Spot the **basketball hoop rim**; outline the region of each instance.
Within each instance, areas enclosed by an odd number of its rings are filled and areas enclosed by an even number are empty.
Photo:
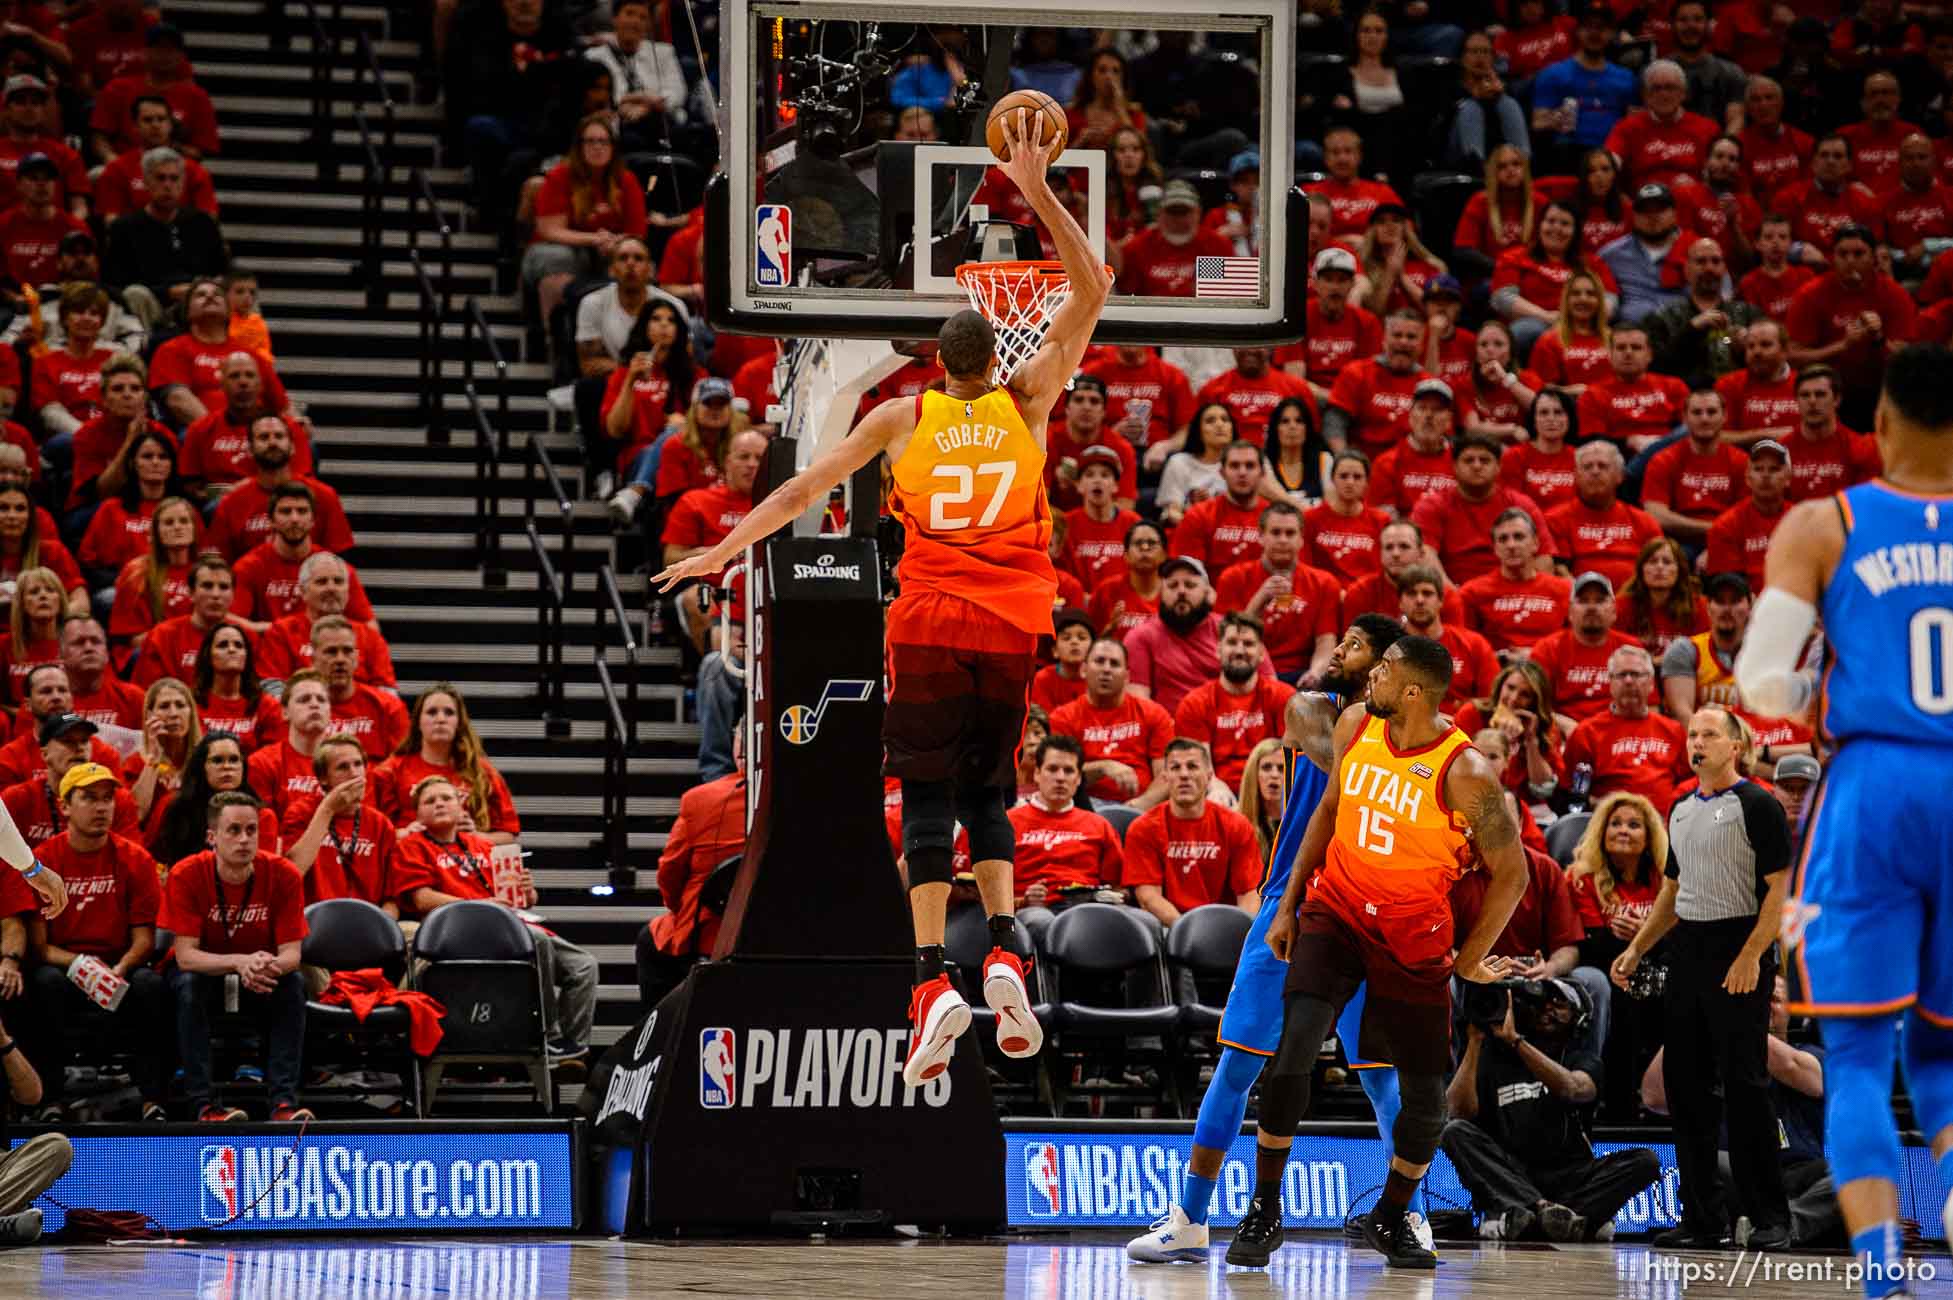
[[[983,285],[994,285],[1004,290],[1020,309],[1030,308],[1053,293],[1069,289],[1069,277],[1060,260],[1004,260],[960,263],[954,270],[954,279],[967,293]],[[1105,269],[1111,275],[1113,269],[1108,265]]]

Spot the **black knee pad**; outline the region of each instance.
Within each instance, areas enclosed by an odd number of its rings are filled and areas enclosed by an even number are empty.
[[[958,784],[955,789],[957,813],[968,835],[972,862],[993,861],[1014,862],[1015,833],[1006,813],[1008,801],[1002,789],[993,785]]]
[[[953,877],[952,865],[955,825],[954,793],[950,783],[903,780],[902,835],[910,887],[933,883],[950,884]]]
[[[1401,1107],[1392,1131],[1393,1149],[1396,1155],[1414,1164],[1428,1163],[1438,1147],[1445,1120],[1444,1080],[1438,1074],[1409,1074],[1399,1071]]]

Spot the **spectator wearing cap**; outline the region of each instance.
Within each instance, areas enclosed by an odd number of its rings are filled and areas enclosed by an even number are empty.
[[[1425,348],[1422,364],[1427,371],[1461,392],[1470,386],[1476,366],[1476,334],[1458,325],[1464,306],[1463,287],[1457,278],[1447,273],[1432,277],[1425,286],[1424,312],[1426,321]]]
[[[352,570],[342,559],[328,551],[314,550],[299,566],[297,578],[298,609],[273,621],[257,643],[258,669],[265,681],[285,681],[312,663],[312,627],[325,617],[346,616],[353,588]],[[373,622],[347,618],[357,637],[358,661],[357,680],[374,687],[391,688],[396,685],[396,674],[386,642]]]
[[[7,273],[23,285],[38,285],[52,281],[58,266],[58,248],[61,240],[70,234],[88,234],[87,226],[56,203],[61,184],[57,164],[44,152],[34,152],[21,159],[17,171],[17,202],[0,215],[0,253],[4,254]]]
[[[1355,446],[1374,460],[1400,444],[1407,429],[1415,395],[1436,379],[1423,369],[1426,323],[1419,313],[1406,309],[1392,312],[1383,322],[1382,350],[1375,356],[1351,361],[1342,367],[1331,389],[1324,413],[1324,437],[1333,451]],[[1442,388],[1447,410],[1455,399],[1448,385]],[[1427,395],[1436,395],[1438,388],[1430,388]]]
[[[1792,300],[1786,321],[1790,341],[1788,362],[1799,369],[1822,362],[1834,368],[1842,383],[1841,406],[1862,427],[1867,426],[1882,382],[1886,357],[1912,339],[1916,312],[1911,296],[1893,279],[1877,267],[1875,234],[1863,226],[1851,225],[1840,228],[1830,249],[1832,269],[1803,287]]]
[[[1656,59],[1641,74],[1643,108],[1629,112],[1616,123],[1606,137],[1604,146],[1620,161],[1630,187],[1656,183],[1672,186],[1680,179],[1692,178],[1702,170],[1710,145],[1720,130],[1716,122],[1684,108],[1688,87],[1683,67],[1670,59]]]
[[[129,307],[153,333],[162,318],[164,309],[184,299],[196,278],[222,276],[230,258],[215,218],[184,204],[185,164],[183,155],[171,147],[147,150],[142,157],[144,182],[149,191],[148,203],[115,219],[109,226],[103,277],[107,284],[121,291]],[[223,311],[228,323],[228,304]]]
[[[135,141],[100,168],[93,185],[94,209],[102,221],[108,222],[147,205],[150,196],[142,165],[143,155],[154,149],[174,146],[175,120],[169,101],[159,94],[142,94],[133,99],[128,110]],[[195,157],[186,154],[184,161],[185,187],[182,203],[215,219],[219,216],[218,199],[210,173]]]
[[[1234,256],[1233,242],[1214,230],[1203,229],[1199,193],[1190,181],[1175,179],[1164,185],[1157,219],[1129,239],[1119,250],[1118,292],[1153,297],[1193,297],[1195,292],[1195,258],[1202,256]]]
[[[1355,252],[1367,285],[1361,297],[1365,306],[1381,315],[1408,308],[1423,316],[1423,295],[1427,284],[1447,270],[1445,263],[1423,244],[1412,223],[1410,209],[1399,203],[1381,203],[1371,212],[1368,227]]]
[[[1791,455],[1791,471],[1788,498],[1791,503],[1829,496],[1882,474],[1882,460],[1875,439],[1846,429],[1837,418],[1842,394],[1837,371],[1828,365],[1805,366],[1798,374],[1796,384],[1798,420],[1794,434],[1783,440]]]
[[[1444,622],[1443,614],[1445,586],[1442,574],[1429,564],[1411,564],[1398,578],[1399,606],[1398,618],[1410,633],[1440,642],[1452,656],[1454,672],[1440,708],[1453,715],[1466,703],[1475,698],[1488,695],[1501,667],[1489,642],[1483,636],[1457,624]]]
[[[323,548],[338,554],[352,550],[356,542],[337,492],[313,475],[299,472],[295,467],[297,452],[291,423],[278,415],[262,414],[251,421],[249,432],[253,474],[230,487],[211,516],[207,547],[234,561],[268,539],[273,531],[270,515],[271,492],[281,484],[300,483],[310,491],[315,519],[314,539]]]
[[[1305,336],[1302,345],[1304,375],[1318,403],[1326,406],[1331,400],[1331,389],[1344,369],[1358,361],[1374,357],[1383,350],[1383,327],[1377,316],[1351,300],[1358,268],[1354,255],[1347,249],[1332,247],[1321,250],[1314,259],[1315,293],[1308,299]]]
[[[708,551],[722,540],[753,510],[753,487],[766,452],[766,437],[751,429],[720,439],[720,481],[711,486],[691,489],[680,496],[666,515],[660,541],[666,566]],[[704,650],[714,620],[711,594],[723,577],[722,572],[682,587],[673,596],[684,631],[695,647]]]
[[[1561,566],[1576,574],[1593,568],[1606,575],[1613,584],[1624,583],[1634,572],[1635,561],[1644,543],[1662,534],[1659,524],[1647,512],[1618,499],[1625,466],[1619,448],[1609,440],[1584,443],[1576,452],[1576,498],[1553,509],[1545,515],[1553,538],[1551,548]]]
[[[1162,591],[1158,612],[1125,637],[1128,689],[1131,694],[1157,703],[1170,715],[1190,693],[1214,677],[1220,668],[1219,647],[1222,618],[1215,611],[1215,597],[1207,567],[1197,559],[1176,555],[1161,565]],[[1261,675],[1273,677],[1275,670],[1264,649],[1256,668]],[[1053,731],[1061,731],[1054,720]]]
[[[1705,564],[1709,572],[1716,574],[1742,574],[1749,585],[1761,586],[1764,575],[1764,562],[1771,537],[1787,511],[1793,459],[1786,445],[1774,439],[1762,439],[1749,448],[1745,480],[1747,497],[1717,516],[1708,529]]]
[[[1236,153],[1228,162],[1229,198],[1208,211],[1202,219],[1203,228],[1220,234],[1231,241],[1237,256],[1258,256],[1259,236],[1255,215],[1259,208],[1261,161],[1258,150],[1246,149]]]
[[[1532,518],[1541,538],[1548,536],[1546,515],[1528,494],[1501,482],[1501,446],[1487,435],[1467,433],[1453,441],[1453,481],[1432,487],[1420,497],[1410,515],[1426,539],[1426,561],[1438,566],[1447,585],[1460,585],[1499,568],[1491,541],[1492,523],[1509,509],[1522,509]]]
[[[88,216],[89,191],[86,168],[80,156],[48,130],[49,88],[41,78],[24,72],[8,76],[0,93],[4,100],[4,136],[0,138],[0,210],[18,201],[17,176],[20,163],[31,154],[44,154],[55,164],[62,193],[60,201],[70,214],[84,219]]]
[[[1541,535],[1530,513],[1517,507],[1507,509],[1493,522],[1492,539],[1499,570],[1474,579],[1458,589],[1466,626],[1486,637],[1503,663],[1524,657],[1533,644],[1565,624],[1571,593],[1569,580],[1540,568]]]
[[[1639,640],[1616,629],[1618,615],[1613,584],[1604,573],[1589,570],[1574,578],[1568,626],[1535,642],[1529,658],[1545,673],[1551,686],[1557,722],[1564,733],[1605,709],[1610,699],[1608,664],[1614,651],[1624,645],[1639,645]],[[1647,683],[1651,704],[1655,703],[1653,681]]]
[[[1161,526],[1147,519],[1129,527],[1125,540],[1125,573],[1123,577],[1105,579],[1090,594],[1088,609],[1094,627],[1100,635],[1120,639],[1158,611],[1161,590],[1160,568],[1166,556],[1165,536]]]
[[[1216,401],[1225,405],[1233,416],[1239,435],[1259,446],[1265,444],[1265,435],[1272,413],[1284,400],[1295,399],[1306,403],[1312,425],[1321,423],[1314,396],[1307,382],[1273,366],[1273,350],[1266,347],[1233,348],[1234,366],[1210,378],[1193,397],[1197,405]]]
[[[1649,316],[1681,300],[1680,278],[1667,273],[1681,238],[1674,198],[1668,186],[1651,182],[1633,190],[1631,226],[1629,232],[1602,246],[1597,255],[1613,276],[1620,291],[1619,318],[1623,324],[1640,324]]]
[[[1259,671],[1265,656],[1260,620],[1250,615],[1232,611],[1222,617],[1217,648],[1218,670],[1216,676],[1190,692],[1175,709],[1175,734],[1207,745],[1215,776],[1231,789],[1238,788],[1251,751],[1264,739],[1283,735],[1287,705],[1295,692],[1291,686]],[[1333,598],[1328,602],[1333,620]]]
[[[1043,667],[1034,675],[1029,692],[1029,701],[1049,714],[1084,694],[1083,666],[1095,634],[1091,618],[1082,610],[1067,606],[1054,614],[1054,639],[1053,662]]]
[[[1811,805],[1811,797],[1822,776],[1822,767],[1815,755],[1795,753],[1786,755],[1776,762],[1771,784],[1772,792],[1784,808],[1791,826],[1794,843],[1801,836]]]
[[[1704,387],[1740,366],[1748,327],[1763,318],[1754,306],[1734,297],[1722,246],[1712,238],[1697,238],[1687,244],[1684,259],[1685,295],[1677,302],[1651,314],[1643,321],[1653,356],[1653,368],[1666,375],[1681,377],[1689,387]]]
[[[139,841],[114,832],[123,788],[112,769],[81,761],[66,768],[55,793],[67,830],[36,847],[37,860],[61,877],[68,890],[68,906],[51,920],[36,914],[29,919],[30,993],[36,1023],[28,1056],[43,1079],[44,1120],[58,1123],[65,1118],[65,1073],[71,1055],[65,1030],[77,1024],[101,1026],[134,1049],[132,1073],[141,1097],[141,1119],[161,1122],[172,1061],[171,1022],[163,979],[152,966],[160,895],[158,865]],[[84,958],[101,962],[129,985],[117,1010],[102,1008],[71,979],[71,969]]]
[[[1714,520],[1724,511],[1739,503],[1745,495],[1744,476],[1746,459],[1741,449],[1723,440],[1726,403],[1721,388],[1699,388],[1688,395],[1684,415],[1686,437],[1667,444],[1650,457],[1643,480],[1641,504],[1667,534],[1694,548],[1704,543]]]
[[[118,77],[99,90],[91,117],[91,152],[98,163],[112,162],[118,153],[139,143],[130,106],[141,96],[159,96],[166,100],[175,121],[174,135],[180,152],[196,160],[219,152],[218,121],[209,95],[194,82],[181,31],[169,23],[157,23],[147,31],[143,73]]]
[[[175,864],[167,880],[159,923],[174,934],[177,1058],[184,1071],[184,1090],[200,1122],[244,1121],[245,1112],[211,1100],[210,1021],[230,975],[239,978],[239,1010],[258,1022],[265,1037],[264,1071],[275,1123],[311,1119],[296,1103],[304,1035],[306,988],[299,967],[301,943],[306,934],[304,881],[292,863],[260,846],[259,800],[239,790],[212,797],[208,816],[213,848]]]
[[[1109,446],[1120,459],[1120,476],[1115,501],[1119,509],[1132,509],[1137,499],[1137,457],[1130,442],[1112,431],[1106,424],[1106,383],[1094,376],[1083,372],[1075,377],[1065,403],[1063,427],[1051,430],[1047,438],[1047,481],[1054,509],[1069,510],[1083,504],[1078,489],[1083,449],[1092,446]]]
[[[1655,679],[1654,663],[1643,646],[1617,646],[1607,661],[1609,695],[1606,708],[1577,725],[1567,739],[1563,757],[1568,772],[1585,763],[1592,771],[1590,798],[1597,800],[1622,790],[1641,795],[1657,808],[1672,807],[1676,785],[1689,777],[1689,763],[1683,725],[1661,711],[1650,709],[1649,698]]]
[[[1574,54],[1542,69],[1533,82],[1531,123],[1535,133],[1543,134],[1551,150],[1564,165],[1549,170],[1572,170],[1570,165],[1581,152],[1603,146],[1616,126],[1634,104],[1636,89],[1633,73],[1606,58],[1615,34],[1614,12],[1605,4],[1588,4],[1577,22]]]
[[[1383,182],[1363,179],[1358,175],[1363,159],[1363,138],[1353,127],[1339,126],[1326,131],[1322,140],[1326,178],[1305,186],[1306,192],[1327,198],[1332,214],[1330,237],[1337,239],[1360,237],[1368,230],[1373,212],[1382,204],[1402,206],[1403,200],[1391,186]]]
[[[1278,676],[1313,689],[1326,671],[1340,626],[1339,615],[1340,582],[1334,575],[1306,564],[1302,559],[1303,519],[1295,507],[1284,502],[1271,504],[1261,514],[1259,522],[1261,549],[1258,557],[1233,564],[1220,573],[1215,583],[1215,604],[1223,614],[1244,613],[1257,621],[1257,643],[1265,648]]]
[[[667,409],[674,392],[690,381],[680,366],[689,347],[678,310],[662,298],[652,300],[643,313],[647,328],[671,329],[675,336],[661,362],[649,351],[635,351],[632,358],[651,358],[643,368],[614,370],[606,381],[601,435],[611,441],[601,448],[586,438],[586,452],[594,464],[616,464],[626,480],[609,501],[610,517],[621,527],[633,519],[647,496],[660,508],[667,507],[686,491],[715,484],[720,480],[720,458],[726,440],[752,426],[748,413],[738,408],[733,384],[717,376],[700,376],[692,385],[681,416]],[[645,333],[644,348],[656,348]]]
[[[1067,523],[1064,565],[1088,592],[1110,578],[1122,576],[1125,570],[1124,541],[1129,529],[1141,519],[1135,511],[1119,507],[1116,497],[1123,465],[1114,447],[1096,444],[1083,447],[1078,455],[1081,505],[1065,513]]]
[[[1231,565],[1259,557],[1261,547],[1259,526],[1263,504],[1257,492],[1265,471],[1260,451],[1253,442],[1238,438],[1228,444],[1221,458],[1222,492],[1190,505],[1173,531],[1170,546],[1171,554],[1199,559],[1210,573],[1218,573]]]
[[[351,622],[342,616],[328,616],[313,622],[311,633],[314,662],[325,680],[331,700],[332,727],[338,732],[351,735],[363,746],[368,757],[378,761],[397,750],[408,734],[410,724],[405,707],[394,692],[380,689],[359,680],[359,637]]]
[[[0,751],[0,765],[6,783],[0,798],[30,848],[62,835],[66,828],[66,806],[60,786],[69,770],[84,766],[113,773],[121,767],[121,754],[98,738],[96,724],[80,714],[62,711],[41,719],[37,731],[20,735]],[[137,807],[128,790],[118,783],[111,829],[118,835],[138,837]],[[24,763],[25,755],[32,755],[32,769]]]
[[[1683,420],[1689,386],[1676,376],[1651,371],[1652,352],[1648,330],[1637,324],[1625,324],[1613,330],[1608,344],[1611,375],[1588,385],[1578,400],[1577,415],[1582,437],[1606,439],[1625,456],[1638,456],[1665,440]]]
[[[1812,249],[1821,257],[1828,258],[1840,233],[1849,226],[1863,227],[1868,233],[1867,243],[1875,243],[1883,222],[1880,199],[1871,189],[1853,178],[1853,150],[1847,138],[1837,134],[1822,136],[1814,146],[1808,180],[1793,181],[1778,192],[1773,202],[1774,209],[1792,216],[1792,261],[1801,261],[1801,245]]]
[[[1425,495],[1456,482],[1450,439],[1453,430],[1454,398],[1451,388],[1440,380],[1426,376],[1415,382],[1408,411],[1408,435],[1378,455],[1373,463],[1368,490],[1368,504],[1394,513],[1399,518],[1411,518]]]

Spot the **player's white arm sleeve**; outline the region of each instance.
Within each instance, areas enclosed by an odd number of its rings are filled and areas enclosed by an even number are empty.
[[[0,858],[16,870],[25,873],[33,870],[36,865],[35,855],[26,843],[18,830],[10,813],[4,805],[0,805]]]
[[[1734,669],[1742,699],[1751,708],[1763,714],[1780,717],[1798,716],[1808,711],[1815,691],[1812,676],[1798,667],[1805,644],[1817,622],[1817,610],[1812,604],[1783,590],[1770,588],[1756,601]]]

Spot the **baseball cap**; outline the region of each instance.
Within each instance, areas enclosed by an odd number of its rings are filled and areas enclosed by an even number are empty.
[[[1053,634],[1060,634],[1069,626],[1082,626],[1096,636],[1096,628],[1088,614],[1075,606],[1066,606],[1056,612],[1053,619]]]
[[[1116,476],[1123,472],[1123,462],[1117,451],[1111,446],[1099,442],[1082,448],[1077,455],[1080,470],[1095,464],[1104,465],[1110,468]]]
[[[1071,391],[1075,393],[1082,389],[1089,389],[1095,392],[1103,399],[1107,396],[1107,386],[1099,376],[1081,372],[1074,376],[1071,385]]]
[[[86,734],[92,736],[98,731],[97,725],[90,719],[77,713],[69,712],[52,716],[41,723],[37,733],[38,742],[43,743],[76,730],[84,730]]]
[[[731,384],[727,379],[715,376],[708,376],[698,382],[693,391],[693,402],[703,403],[715,400],[731,401],[735,393]]]
[[[18,174],[25,177],[30,171],[39,172],[51,177],[58,177],[60,171],[48,154],[37,151],[25,155],[18,165]]]
[[[1381,202],[1372,211],[1368,219],[1368,224],[1374,224],[1388,217],[1394,217],[1402,219],[1408,219],[1410,215],[1409,209],[1404,205],[1396,202]]]
[[[121,785],[119,777],[105,765],[91,762],[73,764],[63,776],[59,786],[58,799],[64,801],[74,789],[105,782]]]
[[[1248,149],[1235,154],[1228,165],[1230,178],[1249,171],[1259,172],[1261,168],[1261,159],[1258,150]]]
[[[1163,578],[1180,569],[1189,569],[1206,581],[1209,575],[1205,566],[1200,560],[1190,556],[1172,556],[1160,566],[1159,574]]]
[[[1704,583],[1705,594],[1712,597],[1723,590],[1733,590],[1739,597],[1749,597],[1752,593],[1752,588],[1745,574],[1734,571],[1726,571],[1708,576]]]
[[[1637,210],[1645,206],[1674,206],[1674,198],[1668,187],[1660,183],[1649,183],[1636,190],[1633,197],[1633,207]]]
[[[1786,464],[1790,464],[1790,454],[1786,445],[1775,439],[1766,438],[1758,441],[1749,448],[1749,457],[1753,460],[1759,453],[1772,452],[1782,457]]]
[[[1433,277],[1425,286],[1425,295],[1427,299],[1434,294],[1447,295],[1462,301],[1464,296],[1461,282],[1455,277],[1447,273]]]
[[[1612,582],[1606,575],[1597,571],[1590,570],[1581,573],[1573,581],[1572,592],[1577,595],[1584,587],[1595,584],[1600,585],[1610,597],[1615,594]]]
[[[1799,780],[1814,782],[1821,778],[1822,770],[1818,760],[1809,755],[1797,754],[1779,758],[1776,762],[1774,781],[1780,785],[1786,781]]]
[[[1164,187],[1160,203],[1161,208],[1182,207],[1188,206],[1199,208],[1201,204],[1199,193],[1192,183],[1183,179],[1169,180]]]
[[[1358,271],[1358,264],[1354,256],[1349,250],[1339,247],[1329,247],[1321,250],[1315,259],[1314,270],[1318,276],[1326,272],[1339,271],[1354,276]]]
[[[26,91],[33,91],[45,94],[48,89],[47,85],[41,78],[28,74],[15,74],[5,81],[2,97],[10,99],[16,94]]]
[[[1437,397],[1448,404],[1455,400],[1455,394],[1450,385],[1441,379],[1432,377],[1421,381],[1416,385],[1413,395],[1414,401],[1429,396]]]

